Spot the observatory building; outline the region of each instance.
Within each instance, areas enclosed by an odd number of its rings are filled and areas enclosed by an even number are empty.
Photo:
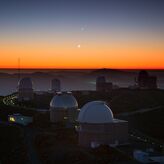
[[[102,91],[106,92],[110,91],[113,87],[113,84],[110,82],[106,82],[106,80],[104,76],[99,76],[96,80],[96,91]]]
[[[57,92],[61,91],[61,83],[59,79],[53,79],[51,83],[51,89],[53,92]]]
[[[157,77],[155,76],[150,76],[147,71],[143,70],[139,72],[136,82],[137,82],[139,88],[144,89],[156,89],[157,87]]]
[[[117,145],[124,144],[128,143],[128,122],[122,120],[114,119],[113,114],[111,110],[104,101],[94,101],[90,102],[85,105],[84,105],[80,111],[78,118],[79,126],[78,130],[79,136],[79,145],[86,147],[96,147],[100,145]]]
[[[33,87],[32,80],[29,78],[24,78],[20,80],[18,84],[18,101],[28,101],[32,100],[34,96]]]
[[[77,120],[78,110],[78,104],[75,98],[72,94],[71,92],[58,92],[53,98],[50,103],[50,119],[51,123],[69,123],[73,123]]]

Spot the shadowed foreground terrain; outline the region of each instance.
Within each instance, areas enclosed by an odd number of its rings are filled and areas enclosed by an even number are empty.
[[[135,163],[132,159],[123,152],[121,152],[116,149],[104,146],[94,149],[88,149],[78,146],[78,133],[73,129],[69,129],[58,126],[54,127],[50,125],[48,117],[43,115],[27,128],[26,133],[26,138],[24,131],[26,128],[16,125],[12,126],[7,123],[7,117],[9,114],[18,113],[29,116],[35,116],[37,113],[37,108],[45,109],[49,109],[49,104],[53,96],[53,94],[46,93],[42,95],[35,95],[34,101],[28,104],[25,103],[20,106],[3,105],[3,97],[0,97],[0,116],[1,120],[0,129],[2,133],[0,135],[0,148],[1,146],[0,160],[3,164],[14,163],[19,164],[26,163],[32,163],[28,161],[36,154],[43,164],[71,163],[72,164],[93,164],[120,163]],[[102,100],[108,102],[114,114],[114,116],[129,121],[129,128],[131,129],[138,130],[149,136],[157,139],[163,142],[164,135],[163,131],[164,127],[164,121],[163,117],[164,113],[164,90],[140,90],[118,89],[107,92],[82,92],[78,91],[72,93],[77,99],[80,108],[87,102],[95,100]],[[134,113],[137,111],[141,111],[144,109],[154,109],[141,113]],[[30,148],[32,147],[36,152],[35,154],[29,153]],[[31,146],[27,146],[29,135],[31,136],[30,140]],[[128,115],[121,115],[125,113]],[[32,154],[31,158],[28,157]],[[33,110],[30,109],[32,106]]]
[[[135,162],[126,155],[122,153],[121,153],[113,148],[109,148],[108,146],[102,146],[98,148],[94,149],[89,149],[83,148],[78,146],[78,138],[77,134],[74,130],[68,129],[62,128],[64,129],[59,129],[53,130],[55,129],[49,129],[47,133],[41,134],[36,137],[35,142],[37,148],[41,158],[44,164],[58,164],[62,163],[81,164],[96,164],[117,163],[122,162],[129,163],[133,163]]]
[[[1,130],[0,137],[0,160],[2,163],[3,164],[12,164],[10,163],[17,164],[22,164],[22,161],[24,164],[28,164],[29,163],[28,158],[26,146],[24,139],[24,134],[21,128],[9,125],[4,124],[0,124],[0,132]]]
[[[164,142],[164,129],[164,107],[162,107],[156,110],[140,114],[138,114],[133,116],[125,117],[124,119],[128,120],[129,122],[130,127],[132,127],[139,130],[144,133],[150,136],[158,139]]]

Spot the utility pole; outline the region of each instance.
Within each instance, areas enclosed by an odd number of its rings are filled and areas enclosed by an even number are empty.
[[[18,83],[20,80],[20,56],[18,59]]]

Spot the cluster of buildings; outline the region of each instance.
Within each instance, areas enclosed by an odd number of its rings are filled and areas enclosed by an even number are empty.
[[[144,70],[140,71],[137,78],[135,78],[136,85],[131,87],[131,88],[148,89],[157,89],[157,77],[155,76],[150,76],[148,72]],[[33,99],[34,95],[33,84],[31,79],[29,78],[24,78],[20,80],[18,84],[18,100],[21,101],[28,101]],[[105,76],[98,76],[96,80],[96,91],[101,92],[108,92],[114,89],[119,87],[115,85],[114,86],[112,82],[107,82]],[[51,82],[51,92],[53,93],[62,91],[61,90],[61,84],[60,80],[55,78]]]
[[[25,101],[29,101],[33,100],[34,96],[33,82],[32,82],[31,78],[27,77],[26,78],[22,78],[18,83],[18,101],[20,102]],[[51,82],[51,91],[52,93],[59,92],[61,89],[61,83],[59,79],[53,79]]]
[[[97,147],[101,145],[113,145],[128,144],[128,123],[127,121],[115,119],[113,116],[112,110],[110,108],[105,102],[101,101],[95,101],[89,102],[79,109],[77,100],[72,94],[71,92],[56,92],[50,103],[50,108],[48,112],[49,114],[49,120],[52,126],[57,126],[60,124],[65,126],[66,128],[75,127],[79,135],[79,145],[86,147]],[[19,83],[19,90],[18,100],[28,100],[33,98],[33,94],[32,83],[29,78],[24,78]],[[9,116],[9,122],[14,122],[19,123],[25,125],[32,122],[32,119],[23,116],[18,114]],[[52,85],[59,84],[59,81],[54,80]],[[59,89],[54,87],[54,90]]]
[[[52,99],[50,103],[50,122],[53,124],[63,124],[67,127],[73,127],[76,125],[78,125],[76,129],[79,135],[79,145],[86,147],[96,147],[102,145],[113,145],[127,144],[128,142],[128,123],[127,121],[119,120],[114,118],[113,115],[112,111],[106,103],[102,101],[95,101],[89,102],[86,104],[80,109],[78,107],[78,103],[74,96],[73,96],[71,92],[65,92],[61,93],[61,92],[55,95]]]
[[[30,78],[26,77],[28,78],[23,78],[19,81],[18,86],[18,101],[20,102],[24,101],[28,101],[33,100],[34,96],[33,82],[32,82],[31,78]],[[113,82],[106,82],[106,78],[103,76],[101,76],[96,79],[96,91],[105,92],[111,91],[114,87],[115,86],[111,83]],[[53,93],[60,92],[61,90],[61,83],[59,79],[52,79],[51,84],[51,92]]]
[[[97,101],[89,102],[80,109],[78,107],[78,103],[76,99],[71,92],[61,92],[61,84],[59,79],[53,79],[51,85],[52,92],[55,94],[50,103],[49,115],[49,119],[52,125],[61,124],[65,125],[67,127],[77,127],[76,129],[79,135],[79,144],[83,146],[90,147],[94,147],[98,146],[102,144],[113,145],[117,145],[124,144],[128,143],[128,123],[127,121],[115,119],[113,116],[112,110],[110,108],[105,102],[101,101]],[[29,78],[24,78],[19,81],[18,88],[18,101],[31,101],[34,97],[34,93],[32,80]],[[146,71],[140,71],[136,81],[139,88],[144,89],[153,89],[157,88],[157,78],[149,75]],[[101,91],[105,92],[109,91],[114,88],[112,82],[106,82],[105,76],[101,76],[96,79],[96,91]],[[19,115],[12,115],[8,117],[10,122],[26,122],[32,122],[32,120],[28,118],[24,118],[23,116]]]
[[[64,126],[66,128],[74,128],[78,134],[78,142],[80,146],[90,148],[88,147],[94,148],[98,147],[102,145],[116,146],[129,144],[128,123],[128,121],[117,119],[114,118],[113,113],[111,109],[107,103],[103,101],[92,101],[87,103],[79,110],[78,102],[71,92],[61,92],[61,84],[59,79],[53,79],[51,85],[51,90],[54,95],[50,102],[49,110],[41,111],[37,110],[39,116],[39,114],[45,118],[44,113],[48,114],[48,119],[46,118],[50,124],[52,128],[60,126]],[[18,88],[18,101],[28,101],[33,100],[34,96],[33,84],[31,78],[24,78],[19,81]],[[140,71],[136,80],[136,88],[143,89],[157,89],[157,79],[155,76],[151,76],[145,71]],[[164,161],[164,158],[160,156],[156,157],[150,155],[150,153],[145,152],[138,150],[133,152],[133,158],[142,163],[152,163],[156,161],[160,163]],[[25,116],[18,114],[8,115],[8,121],[24,125],[25,126],[36,121],[33,120],[38,120],[35,117]],[[101,76],[96,79],[96,91],[101,92],[108,92],[114,89],[114,85],[110,82],[106,82],[105,76]],[[44,122],[43,120],[40,121]]]
[[[132,86],[130,86],[130,88],[135,89],[157,89],[157,77],[155,76],[151,76],[147,71],[143,70],[141,70],[138,74],[137,78],[135,78],[135,82],[136,84]],[[113,89],[119,88],[119,87],[115,85],[114,86],[112,82],[107,82],[105,76],[99,76],[96,80],[96,91],[101,92],[108,92],[112,90]]]

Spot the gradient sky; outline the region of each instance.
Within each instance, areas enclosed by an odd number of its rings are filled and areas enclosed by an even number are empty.
[[[21,58],[21,67],[24,68],[120,68],[137,68],[164,69],[164,0],[4,0],[0,0],[0,55],[1,57],[0,68],[14,68],[18,66],[18,58]]]

